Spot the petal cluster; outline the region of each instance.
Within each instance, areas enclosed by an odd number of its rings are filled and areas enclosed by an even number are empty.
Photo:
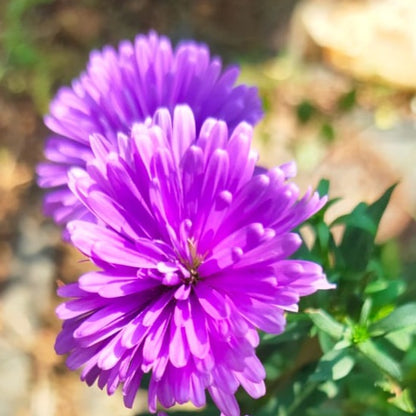
[[[67,225],[72,243],[101,269],[84,274],[78,282],[59,288],[60,296],[72,298],[58,307],[57,314],[65,322],[56,342],[56,351],[61,354],[70,353],[66,364],[73,369],[82,367],[82,379],[92,385],[95,381],[111,395],[121,383],[126,407],[131,407],[144,374],[149,374],[149,411],[156,412],[158,403],[167,408],[177,403],[192,402],[197,408],[205,405],[207,391],[222,413],[228,416],[240,415],[235,393],[240,386],[254,399],[265,394],[265,370],[254,352],[259,341],[258,330],[278,334],[285,328],[285,311],[296,311],[299,297],[331,287],[318,264],[289,258],[301,244],[300,236],[291,231],[323,206],[325,199],[310,191],[300,198],[298,187],[289,181],[295,170],[292,164],[258,172],[255,168],[257,157],[251,148],[252,127],[244,121],[231,130],[224,121],[209,118],[198,128],[198,117],[188,105],[158,109],[151,120],[134,124],[129,134],[120,133],[110,140],[104,133],[91,134],[89,146],[93,155],[84,168],[71,168],[69,186],[74,195],[97,221],[75,220]]]
[[[110,143],[116,143],[118,133],[130,134],[133,123],[144,121],[148,116],[152,117],[159,107],[164,107],[172,111],[176,104],[188,104],[194,112],[197,131],[207,117],[224,119],[232,130],[242,120],[254,125],[262,115],[260,101],[256,89],[244,85],[234,86],[240,71],[232,66],[223,72],[220,58],[211,58],[208,46],[190,41],[182,42],[173,50],[169,39],[152,32],[147,36],[138,35],[133,43],[126,41],[121,42],[117,50],[107,46],[101,51],[92,51],[86,71],[68,87],[61,88],[50,105],[50,113],[45,118],[45,123],[54,134],[49,138],[44,153],[48,161],[39,165],[37,170],[41,187],[51,189],[45,199],[45,212],[61,225],[72,219],[92,218],[67,187],[67,175],[70,168],[76,166],[83,168],[92,156],[89,140],[90,134],[99,133]]]

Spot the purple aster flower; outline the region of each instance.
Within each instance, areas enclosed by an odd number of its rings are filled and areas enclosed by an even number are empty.
[[[283,331],[285,324],[285,311],[296,311],[299,298],[321,289],[331,288],[320,266],[311,262],[289,259],[302,242],[299,235],[291,231],[323,206],[326,199],[309,191],[299,200],[299,189],[287,179],[295,174],[293,163],[255,174],[256,154],[250,150],[252,129],[248,123],[239,123],[230,136],[225,122],[212,119],[205,120],[198,135],[194,116],[189,106],[177,106],[172,114],[167,108],[158,110],[153,119],[144,124],[134,124],[130,135],[119,134],[116,145],[100,134],[91,135],[90,142],[94,158],[87,163],[86,170],[75,168],[69,172],[69,185],[74,194],[99,221],[95,222],[76,220],[68,224],[69,235],[74,245],[101,269],[81,275],[79,281],[58,289],[60,296],[73,298],[58,306],[57,313],[64,323],[55,345],[58,354],[70,353],[66,364],[72,369],[83,368],[81,378],[90,385],[96,382],[110,394],[122,383],[125,406],[131,407],[144,373],[150,373],[149,410],[155,413],[158,400],[166,409],[177,403],[191,402],[198,407],[204,406],[206,389],[222,413],[228,416],[240,415],[234,394],[240,385],[255,399],[265,394],[265,370],[254,352],[259,340],[257,330],[277,334]]]
[[[38,182],[41,187],[53,189],[45,197],[45,213],[52,216],[57,223],[66,224],[69,220],[85,218],[87,212],[67,188],[67,173],[70,168],[76,166],[83,167],[92,156],[89,140],[90,134],[99,133],[110,143],[115,143],[118,132],[129,134],[133,123],[144,121],[148,116],[152,117],[159,107],[165,107],[172,111],[176,104],[188,104],[193,111],[198,132],[205,118],[213,117],[225,120],[231,130],[242,120],[254,125],[262,117],[261,106],[256,88],[243,85],[234,86],[240,70],[233,66],[223,72],[220,58],[211,58],[208,46],[190,41],[180,43],[174,51],[168,38],[151,33],[147,36],[139,35],[134,42],[124,41],[120,43],[118,50],[108,46],[101,51],[92,51],[86,71],[68,87],[61,88],[50,106],[50,114],[45,117],[45,124],[56,134],[49,138],[45,148],[45,154],[48,161],[39,165],[37,171],[39,178]]]

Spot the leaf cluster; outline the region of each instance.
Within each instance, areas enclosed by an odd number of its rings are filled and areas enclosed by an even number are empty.
[[[334,291],[321,291],[303,301],[300,314],[288,316],[288,330],[281,336],[264,336],[259,351],[267,370],[268,394],[256,409],[246,408],[247,413],[258,415],[292,416],[296,415],[367,416],[380,415],[397,416],[415,413],[416,377],[416,302],[405,301],[406,284],[401,275],[399,255],[394,241],[379,245],[375,239],[379,224],[395,186],[392,186],[373,204],[360,203],[349,213],[328,224],[324,220],[326,212],[337,200],[330,200],[324,209],[308,221],[305,226],[313,236],[313,243],[308,246],[304,244],[295,257],[312,260],[322,264],[330,281],[336,283],[337,287]],[[322,180],[317,190],[323,195],[329,192],[329,181]]]

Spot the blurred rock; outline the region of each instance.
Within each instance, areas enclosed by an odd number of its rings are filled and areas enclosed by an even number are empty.
[[[399,182],[380,225],[378,240],[382,241],[399,235],[409,224],[416,209],[416,191],[414,185],[416,181],[416,160],[415,120],[401,111],[397,111],[397,121],[386,130],[385,122],[376,124],[374,111],[371,106],[380,101],[375,94],[368,94],[368,109],[362,105],[362,88],[357,93],[357,102],[348,111],[339,109],[340,98],[350,91],[358,87],[346,76],[333,71],[318,63],[314,65],[298,63],[298,69],[293,69],[287,78],[279,80],[271,94],[273,105],[263,121],[255,131],[255,146],[260,154],[260,164],[270,167],[292,160],[296,161],[299,171],[296,181],[304,191],[309,185],[316,186],[321,178],[330,179],[330,198],[338,197],[343,198],[329,210],[327,220],[331,221],[340,215],[347,214],[360,202],[373,203],[389,186]],[[308,102],[313,111],[309,121],[299,121],[299,105],[304,102]],[[330,125],[334,132],[334,137],[330,141],[322,135],[322,125]],[[269,76],[273,76],[279,65],[275,63],[274,67],[267,66]],[[387,100],[397,107],[401,104],[400,100],[391,98]]]
[[[317,47],[322,53],[324,58],[334,66],[360,79],[376,79],[406,89],[416,89],[416,2],[412,0],[365,0],[361,1],[345,0],[340,1],[326,0],[305,0],[298,8],[295,14],[291,43],[292,50],[303,55],[311,55]]]
[[[349,139],[335,144],[311,171],[300,173],[299,180],[304,183],[318,183],[320,179],[325,178],[330,179],[330,198],[342,198],[329,209],[326,219],[329,223],[336,218],[351,211],[359,203],[363,201],[371,203],[378,199],[385,191],[389,187],[395,183],[401,182],[394,192],[390,202],[381,221],[377,237],[378,241],[384,241],[400,234],[411,220],[410,208],[412,204],[409,183],[401,180],[402,176],[398,170],[393,168],[389,161],[378,152],[375,145],[376,139],[366,134],[353,136]]]
[[[7,148],[0,147],[0,217],[0,229],[3,233],[8,227],[6,223],[2,223],[8,215],[16,211],[20,203],[20,198],[25,186],[32,179],[32,175],[26,164],[18,162],[15,157]]]
[[[56,416],[56,405],[57,399],[56,394],[51,383],[50,379],[46,377],[42,377],[37,380],[34,384],[30,392],[30,416]]]
[[[387,129],[383,129],[379,128],[371,122],[373,117],[371,113],[360,111],[360,113],[355,113],[355,117],[352,118],[352,122],[358,127],[362,126],[360,138],[366,146],[370,147],[381,157],[384,164],[394,173],[407,195],[406,199],[408,203],[402,205],[402,209],[406,211],[409,215],[414,216],[416,209],[416,147],[416,121],[414,118],[402,119],[391,127]]]
[[[19,344],[10,343],[0,337],[0,416],[12,416],[17,415],[27,409],[28,405],[28,398],[27,393],[30,387],[30,378],[31,364],[29,356],[21,350]]]
[[[56,244],[59,237],[59,231],[38,221],[32,209],[29,214],[22,215],[16,234],[16,241],[11,244],[14,256],[9,265],[9,273],[2,284],[0,311],[0,416],[25,415],[37,415],[48,416],[53,414],[54,403],[51,399],[51,388],[46,378],[39,377],[46,365],[37,366],[37,346],[38,332],[43,326],[43,317],[51,312],[51,298],[53,279],[55,267],[52,256],[51,244]],[[52,343],[48,354],[54,354]],[[51,362],[51,359],[43,359],[44,363]],[[35,366],[39,371],[33,372]]]
[[[55,415],[64,416],[91,416],[95,415],[104,416],[132,416],[141,414],[147,412],[147,392],[139,389],[133,408],[129,409],[124,406],[120,387],[112,396],[108,396],[105,390],[101,391],[96,385],[90,387],[79,380],[79,374],[66,369],[58,376],[52,377],[52,383],[55,388],[56,406],[56,410]]]

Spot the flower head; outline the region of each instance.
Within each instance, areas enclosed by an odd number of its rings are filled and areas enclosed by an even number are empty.
[[[231,67],[222,72],[222,65],[219,58],[211,58],[208,47],[191,41],[182,42],[173,50],[169,39],[152,32],[148,36],[138,35],[133,43],[126,41],[121,42],[117,51],[108,45],[101,52],[93,51],[85,72],[68,87],[61,88],[50,106],[50,113],[45,118],[45,123],[55,134],[49,138],[45,148],[45,154],[48,161],[38,166],[39,186],[53,189],[45,197],[45,212],[53,217],[58,224],[66,224],[69,220],[85,218],[88,214],[67,187],[69,169],[74,166],[83,167],[92,156],[89,140],[90,134],[99,133],[110,143],[115,143],[119,132],[130,134],[133,123],[144,121],[148,116],[152,117],[159,106],[172,110],[176,104],[188,104],[194,112],[197,131],[207,117],[213,117],[225,120],[232,130],[242,120],[254,125],[262,115],[260,101],[256,89],[244,85],[234,86],[239,73],[237,67]]]
[[[240,385],[255,399],[265,393],[265,370],[254,352],[259,340],[257,330],[279,334],[285,327],[285,311],[296,311],[299,297],[331,287],[318,264],[289,258],[301,244],[300,237],[291,230],[321,208],[326,199],[309,192],[299,200],[299,189],[287,179],[294,174],[294,166],[290,164],[259,173],[255,172],[256,154],[250,150],[252,129],[248,123],[240,123],[230,134],[224,121],[207,119],[197,134],[195,118],[189,106],[177,106],[172,115],[168,109],[159,109],[151,122],[133,125],[130,136],[120,134],[115,145],[98,133],[90,137],[94,157],[84,170],[77,168],[70,171],[70,188],[92,214],[98,218],[98,222],[74,221],[67,226],[73,244],[101,269],[82,275],[78,282],[59,288],[59,295],[72,298],[58,307],[57,314],[65,322],[56,343],[56,351],[61,354],[70,353],[66,364],[73,369],[83,367],[81,378],[89,384],[96,382],[110,394],[122,383],[125,405],[131,407],[143,374],[150,373],[149,410],[155,413],[158,401],[165,407],[190,401],[199,408],[205,404],[207,390],[222,413],[228,416],[240,415],[235,393]]]

